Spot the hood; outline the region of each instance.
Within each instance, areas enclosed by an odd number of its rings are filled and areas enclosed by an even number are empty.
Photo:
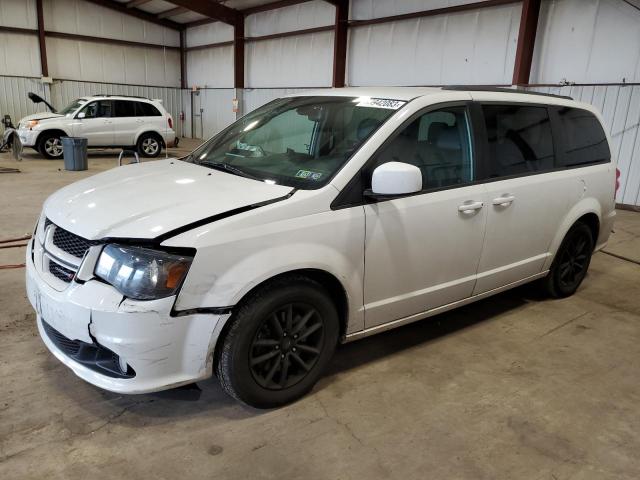
[[[53,223],[82,237],[93,240],[109,237],[152,239],[182,226],[239,208],[285,196],[292,191],[291,187],[269,184],[173,159],[129,165],[115,168],[72,184],[51,195],[45,203],[44,213]]]
[[[19,124],[22,124],[27,121],[34,120],[42,120],[46,119],[51,118],[63,117],[64,116],[56,113],[48,112],[41,112],[39,113],[32,114],[24,117],[20,120]]]

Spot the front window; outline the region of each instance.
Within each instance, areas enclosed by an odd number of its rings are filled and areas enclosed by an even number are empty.
[[[315,189],[325,185],[372,133],[406,102],[365,97],[320,97],[296,97],[276,100],[254,111],[233,124],[192,153],[187,160],[200,165],[227,171],[259,180],[304,189]]]
[[[63,109],[58,111],[57,113],[63,115],[67,115],[71,114],[87,102],[87,100],[82,98],[79,98],[74,100],[64,108]]]

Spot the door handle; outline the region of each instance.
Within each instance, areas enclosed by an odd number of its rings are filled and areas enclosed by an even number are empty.
[[[493,202],[492,200],[493,205],[506,207],[513,203],[515,199],[515,196],[511,194],[505,194],[501,196],[493,199]]]
[[[474,212],[482,208],[483,206],[483,202],[477,201],[476,202],[472,202],[466,203],[463,204],[458,207],[458,211],[465,214],[469,214]]]

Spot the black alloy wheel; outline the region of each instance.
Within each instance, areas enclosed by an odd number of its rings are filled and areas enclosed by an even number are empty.
[[[568,232],[558,250],[556,256],[549,273],[545,280],[547,292],[554,297],[566,297],[572,295],[578,288],[584,279],[587,273],[594,248],[594,242],[593,235],[590,228],[586,224],[579,222],[574,225]]]
[[[214,363],[217,376],[223,389],[231,396],[253,407],[266,408],[281,406],[296,400],[311,390],[327,366],[337,346],[340,330],[339,316],[335,304],[326,288],[315,280],[300,274],[288,274],[267,282],[247,295],[234,310],[218,342]]]
[[[313,306],[299,303],[289,303],[274,311],[263,320],[254,338],[250,351],[249,360],[253,377],[259,385],[266,389],[281,390],[292,386],[299,382],[316,364],[320,355],[324,339],[324,321],[320,314]]]

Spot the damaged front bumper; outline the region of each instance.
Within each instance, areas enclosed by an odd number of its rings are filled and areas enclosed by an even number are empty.
[[[63,291],[55,290],[42,279],[31,259],[31,255],[27,252],[26,265],[26,284],[28,297],[37,314],[38,330],[43,341],[49,350],[78,376],[90,383],[106,390],[130,394],[158,391],[194,382],[211,376],[213,351],[217,337],[228,315],[197,314],[174,317],[170,315],[175,296],[153,301],[136,301],[125,299],[115,288],[94,279],[81,284],[73,282]],[[32,251],[30,242],[26,252]]]

